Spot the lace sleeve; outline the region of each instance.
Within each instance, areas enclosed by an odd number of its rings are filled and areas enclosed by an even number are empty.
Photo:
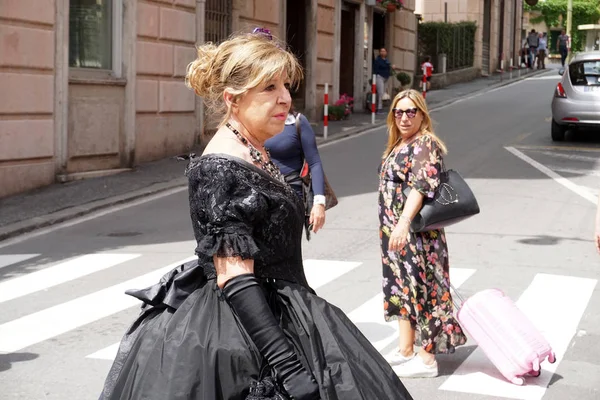
[[[189,196],[191,215],[197,242],[196,253],[211,257],[215,255],[219,257],[240,257],[244,259],[254,259],[260,251],[255,241],[255,229],[257,224],[264,216],[265,204],[259,193],[249,185],[242,172],[232,161],[209,159],[197,163],[187,171],[189,182]]]
[[[411,169],[409,177],[409,185],[427,197],[430,198],[434,197],[435,191],[440,183],[440,178],[442,159],[440,148],[435,141],[430,136],[426,135],[421,138],[417,139],[413,145],[412,152],[413,156]]]

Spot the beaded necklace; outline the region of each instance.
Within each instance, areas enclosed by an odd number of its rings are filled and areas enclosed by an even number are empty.
[[[268,173],[271,177],[285,184],[285,180],[278,167],[272,162],[271,157],[269,151],[265,149],[268,159],[266,162],[264,161],[263,154],[251,143],[236,129],[232,125],[227,122],[225,125],[229,129],[235,134],[242,143],[248,147],[249,152],[252,159],[255,163],[260,165],[261,169]]]

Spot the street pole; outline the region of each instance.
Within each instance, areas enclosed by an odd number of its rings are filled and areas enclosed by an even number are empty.
[[[572,51],[571,52],[572,36],[572,18],[573,0],[568,0],[567,7],[567,27],[566,25],[568,39],[567,46],[568,49],[567,62],[569,62],[571,57]]]

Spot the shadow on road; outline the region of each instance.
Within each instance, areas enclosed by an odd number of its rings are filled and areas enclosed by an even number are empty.
[[[30,361],[38,358],[40,356],[35,353],[11,353],[9,354],[0,354],[0,372],[6,371],[12,368],[12,364],[19,362]]]

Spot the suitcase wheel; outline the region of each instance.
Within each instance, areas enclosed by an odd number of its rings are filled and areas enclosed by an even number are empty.
[[[523,386],[525,382],[523,378],[519,377],[516,377],[512,379],[511,382],[512,383],[516,385]]]
[[[551,353],[548,357],[548,362],[552,364],[556,362],[556,358],[555,353]]]
[[[531,371],[527,374],[530,376],[535,377],[539,377],[541,374],[541,370],[537,370],[539,371]]]

